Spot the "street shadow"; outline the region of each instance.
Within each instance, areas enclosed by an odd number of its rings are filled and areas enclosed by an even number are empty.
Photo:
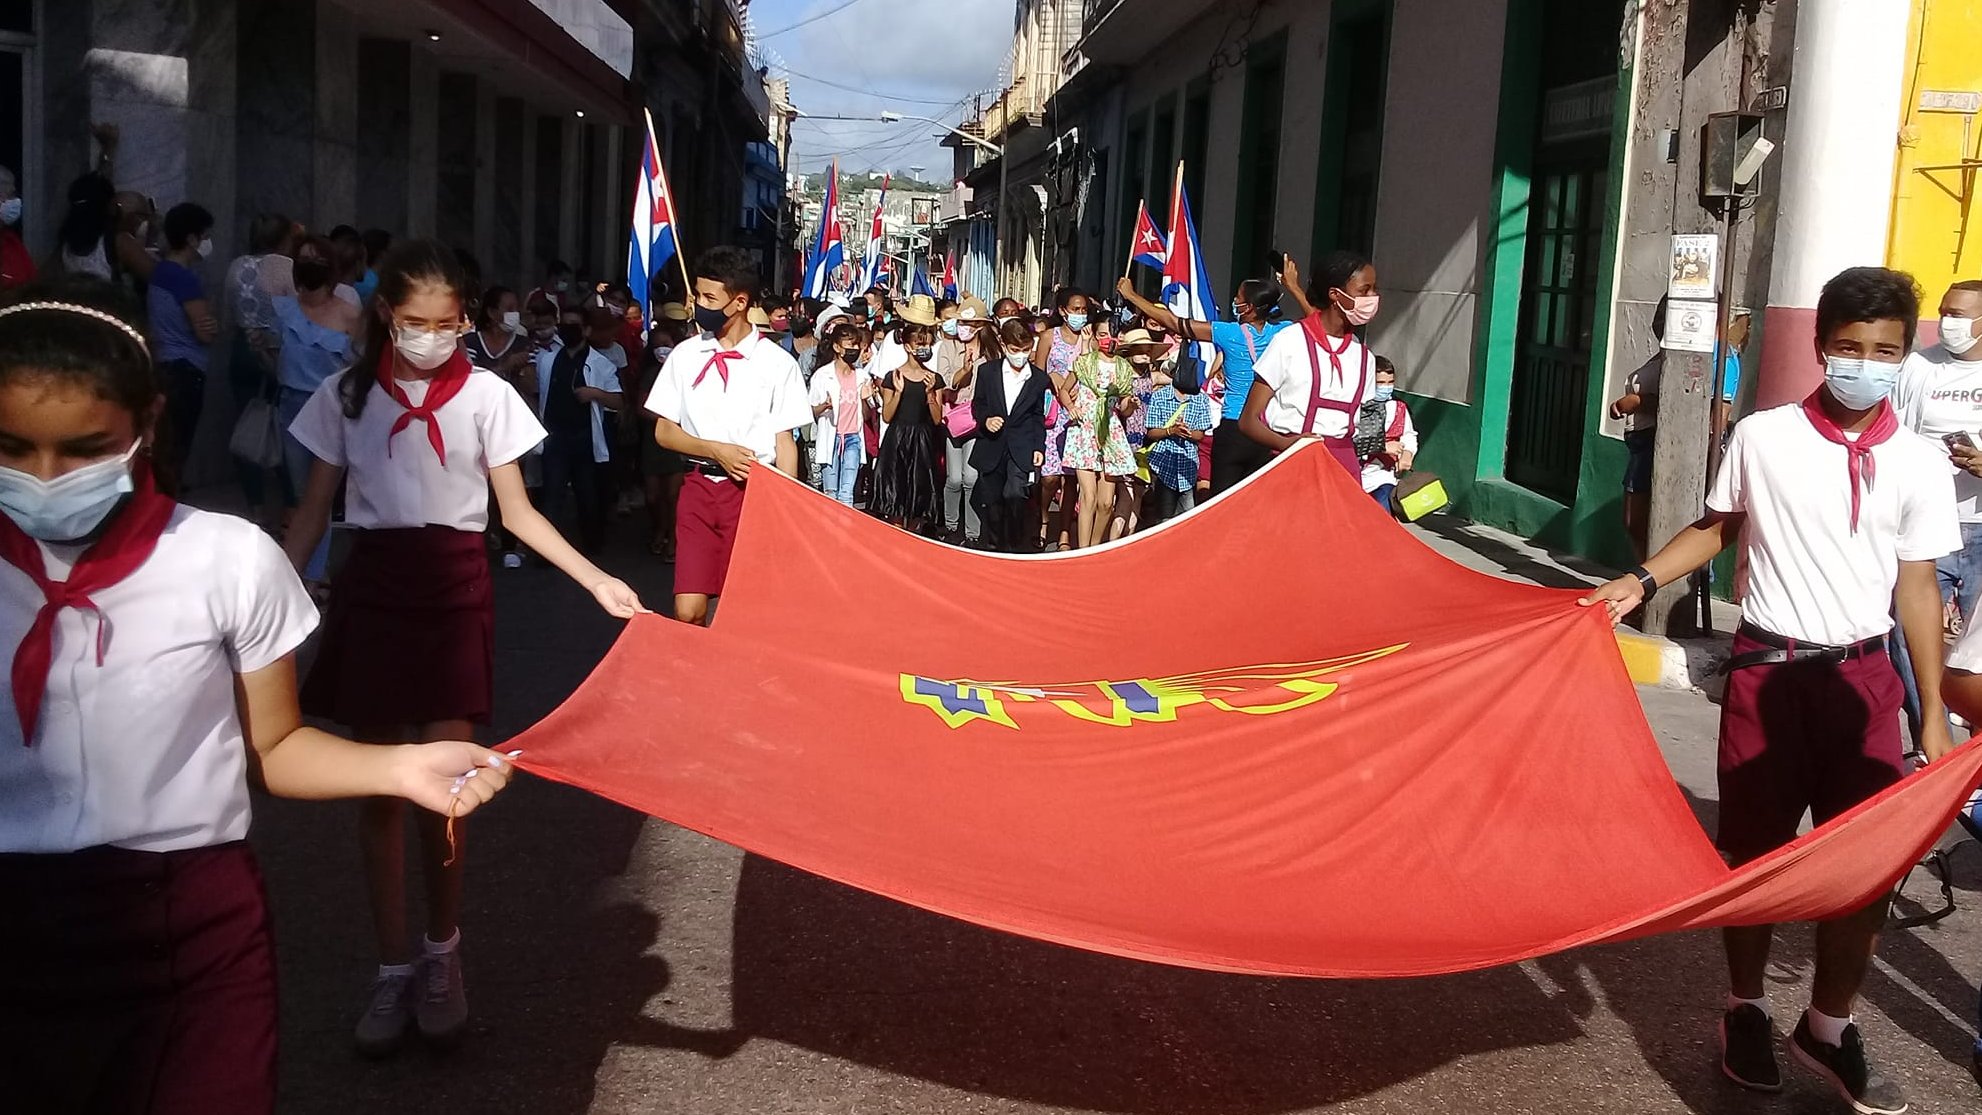
[[[1450,515],[1432,515],[1420,521],[1419,526],[1445,540],[1474,552],[1498,565],[1510,577],[1527,580],[1546,587],[1564,589],[1587,589],[1610,579],[1615,574],[1587,561],[1569,556],[1559,558],[1560,566],[1541,562],[1490,535],[1472,530],[1465,520]]]
[[[644,1017],[648,1003],[670,986],[671,972],[655,946],[665,928],[655,914],[619,890],[646,817],[575,789],[525,778],[463,829],[469,865],[462,921],[463,958],[472,1014],[467,1034],[451,1052],[423,1047],[416,1039],[392,1059],[368,1063],[354,1052],[352,1037],[377,961],[356,838],[357,806],[258,800],[254,840],[264,864],[276,926],[281,985],[280,1110],[287,1115],[348,1115],[353,1111],[582,1112],[591,1108],[599,1068],[609,1050],[632,1032],[644,1042],[721,1056],[734,1049],[725,1036],[671,1028]],[[581,683],[621,630],[582,590],[554,570],[496,568],[496,708],[489,740],[506,739],[546,715]],[[668,600],[668,568],[630,549],[608,553],[607,567],[623,574],[650,605]],[[418,871],[408,885],[414,932],[420,931]]]
[[[733,1017],[742,1036],[769,1039],[962,1090],[1029,1103],[1151,1115],[1278,1113],[1361,1097],[1477,1053],[1575,1040],[1582,1028],[1518,967],[1418,980],[1342,981],[1241,977],[1119,959],[997,932],[860,892],[751,855],[744,863],[736,902]]]

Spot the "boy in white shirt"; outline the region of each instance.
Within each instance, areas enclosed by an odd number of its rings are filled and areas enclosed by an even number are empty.
[[[1730,665],[1720,733],[1718,846],[1732,864],[1751,861],[1794,839],[1806,808],[1819,826],[1899,781],[1906,773],[1897,718],[1903,690],[1886,650],[1896,589],[1900,623],[1911,635],[1926,718],[1921,747],[1932,761],[1952,748],[1939,692],[1942,669],[1941,608],[1934,562],[1960,547],[1952,480],[1938,448],[1902,426],[1888,397],[1914,336],[1919,297],[1910,275],[1870,267],[1848,269],[1826,284],[1817,307],[1817,355],[1826,365],[1824,386],[1803,401],[1755,413],[1736,426],[1702,517],[1634,571],[1598,588],[1583,604],[1605,603],[1613,623],[1638,607],[1647,594],[1708,564],[1730,540],[1741,539],[1751,583]],[[1850,1014],[1888,905],[1884,896],[1862,911],[1818,925],[1812,1000],[1789,1040],[1792,1053],[1864,1113],[1895,1115],[1908,1109],[1901,1089],[1872,1068]],[[1781,1086],[1764,983],[1773,926],[1751,926],[1723,932],[1732,986],[1721,1027],[1724,1073],[1743,1087],[1773,1092]]]
[[[610,457],[609,424],[604,411],[622,406],[618,339],[622,320],[603,307],[589,310],[570,309],[562,312],[558,347],[540,352],[536,358],[539,412],[548,434],[543,447],[543,505],[548,517],[554,517],[569,487],[575,502],[580,551],[594,557],[603,547]]]
[[[813,415],[796,361],[776,343],[761,338],[748,319],[761,283],[755,264],[736,248],[720,247],[703,254],[694,271],[694,316],[700,334],[679,344],[662,367],[646,406],[657,417],[656,442],[689,458],[690,467],[678,502],[676,527],[675,614],[683,622],[705,624],[723,587],[743,501],[743,487],[759,464],[797,477],[799,449],[791,431],[812,421]]]
[[[1964,621],[1982,604],[1982,347],[1978,347],[1977,325],[1982,323],[1982,279],[1954,283],[1940,303],[1940,342],[1912,353],[1903,364],[1893,399],[1903,425],[1935,442],[1949,456],[1962,535],[1962,549],[1936,563],[1942,597],[1952,596]],[[1921,732],[1918,694],[1913,683],[1904,638],[1898,638],[1894,648],[1896,664],[1907,687],[1906,713],[1917,745]]]
[[[1377,356],[1374,360],[1376,375],[1375,399],[1382,405],[1384,447],[1382,451],[1364,459],[1362,475],[1363,490],[1387,510],[1391,509],[1393,496],[1401,474],[1410,472],[1419,444],[1418,434],[1406,403],[1394,397],[1396,378],[1395,367],[1387,357]]]

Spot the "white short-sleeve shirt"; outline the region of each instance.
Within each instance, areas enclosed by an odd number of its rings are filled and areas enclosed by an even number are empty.
[[[103,613],[107,639],[103,663],[97,665],[97,616],[71,607],[57,613],[52,662],[33,747],[24,746],[9,677],[0,675],[0,852],[65,852],[105,844],[150,852],[211,846],[245,837],[251,819],[244,736],[235,705],[235,676],[266,668],[297,649],[318,624],[318,613],[281,550],[257,527],[239,518],[179,507],[149,560],[123,581],[92,594]],[[26,573],[0,561],[0,650],[9,662],[42,605],[44,597]],[[66,580],[78,549],[42,547],[49,577]]]
[[[1322,371],[1321,398],[1340,404],[1375,398],[1375,362],[1359,340],[1347,338],[1347,348],[1337,356],[1343,373],[1338,377],[1328,353],[1317,348],[1302,327],[1279,329],[1254,364],[1255,377],[1274,391],[1261,416],[1267,427],[1292,436],[1307,433],[1323,437],[1340,438],[1352,436],[1354,416],[1342,410],[1319,409],[1310,430],[1307,420],[1315,378],[1309,351],[1314,350]]]
[[[1861,491],[1860,523],[1851,530],[1851,493],[1846,448],[1826,440],[1811,424],[1800,402],[1755,413],[1736,425],[1706,505],[1715,511],[1747,515],[1742,539],[1749,575],[1743,618],[1777,635],[1814,643],[1843,646],[1885,634],[1892,629],[1891,609],[1900,561],[1933,561],[1962,547],[1952,482],[1945,456],[1924,438],[1903,428],[1872,451],[1873,483]]]
[[[1909,355],[1903,366],[1893,399],[1903,424],[1932,441],[1946,459],[1948,454],[1944,437],[1967,432],[1978,445],[1982,445],[1982,358],[1958,361],[1943,345],[1934,345]],[[1949,463],[1961,523],[1982,523],[1982,480]]]
[[[777,344],[763,339],[753,331],[736,348],[744,357],[731,363],[727,385],[709,362],[719,347],[713,335],[701,334],[676,346],[661,369],[645,405],[649,412],[678,424],[690,436],[719,443],[742,445],[751,451],[759,462],[775,467],[776,435],[814,423],[807,390],[795,360]]]
[[[624,355],[615,364],[613,356],[621,351],[615,344],[608,353],[588,346],[579,384],[614,394],[623,393],[619,370],[624,364]],[[540,350],[534,361],[538,386],[538,410],[541,414],[547,410],[555,361],[563,351],[563,345],[558,343]],[[587,403],[590,419],[594,462],[600,464],[609,463],[611,456],[604,418],[605,408],[599,403]]]
[[[485,531],[488,521],[488,471],[519,459],[545,439],[545,429],[516,390],[490,371],[473,369],[461,391],[437,412],[447,455],[445,468],[434,452],[425,422],[415,419],[387,442],[391,429],[406,410],[374,383],[360,418],[345,418],[340,390],[347,374],[370,375],[369,367],[333,374],[320,386],[291,425],[290,431],[316,458],[347,470],[346,523],[362,529],[416,528],[433,524],[470,532]],[[414,406],[423,402],[429,381],[399,381]]]

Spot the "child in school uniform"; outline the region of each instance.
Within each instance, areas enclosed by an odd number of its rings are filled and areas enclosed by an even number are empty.
[[[1816,358],[1825,366],[1823,385],[1803,401],[1752,414],[1735,427],[1702,516],[1637,569],[1596,589],[1583,604],[1603,604],[1614,623],[1658,588],[1685,578],[1738,538],[1749,570],[1749,585],[1730,661],[1720,730],[1718,847],[1732,865],[1754,861],[1794,839],[1806,810],[1820,826],[1906,777],[1899,720],[1903,689],[1888,650],[1895,613],[1907,634],[1923,706],[1922,751],[1936,761],[1953,747],[1941,694],[1944,642],[1936,561],[1962,546],[1952,480],[1945,456],[1931,441],[1903,427],[1889,399],[1919,319],[1919,294],[1910,276],[1874,266],[1846,269],[1825,285],[1816,308]],[[1818,925],[1810,1003],[1784,1042],[1792,1055],[1863,1114],[1895,1115],[1908,1109],[1901,1087],[1874,1068],[1851,1014],[1889,904],[1883,895],[1864,909]],[[1719,1031],[1724,1076],[1749,1089],[1775,1092],[1782,1087],[1766,980],[1773,925],[1728,928],[1723,935],[1731,985]]]
[[[792,430],[813,421],[814,413],[795,359],[780,346],[761,337],[748,318],[761,284],[755,263],[735,248],[719,247],[704,253],[694,269],[696,335],[678,344],[661,370],[645,406],[657,417],[655,438],[661,446],[682,454],[690,461],[677,509],[675,616],[685,623],[706,624],[723,589],[743,501],[743,490],[756,466],[798,476],[798,449]]]
[[[1418,433],[1406,403],[1395,397],[1396,373],[1393,363],[1387,357],[1377,356],[1374,360],[1376,383],[1374,398],[1382,407],[1384,449],[1364,460],[1361,479],[1364,491],[1387,510],[1391,509],[1393,496],[1401,474],[1409,472],[1419,445]]]
[[[331,500],[342,481],[355,541],[331,599],[321,648],[302,692],[304,712],[352,727],[356,737],[379,743],[467,737],[491,716],[493,682],[492,588],[482,535],[489,521],[488,493],[493,489],[506,527],[523,545],[585,586],[608,613],[626,619],[642,609],[633,591],[582,556],[529,504],[518,462],[545,438],[545,430],[516,391],[496,375],[472,368],[458,341],[464,331],[465,278],[452,252],[435,241],[396,244],[380,265],[363,361],[325,381],[290,429],[317,458],[285,546],[293,560],[305,560],[325,528]],[[427,889],[427,932],[418,963],[406,935],[403,810],[394,799],[368,801],[361,833],[381,962],[355,1036],[362,1052],[378,1056],[396,1049],[414,1023],[430,1041],[456,1037],[467,1020],[456,925],[465,858],[459,854],[460,826],[449,837],[438,816],[418,816]]]
[[[0,707],[0,948],[11,961],[0,968],[0,1109],[25,1112],[270,1112],[274,1109],[277,1020],[274,952],[265,894],[249,845],[250,786],[293,798],[389,797],[460,818],[506,783],[507,760],[461,739],[397,748],[368,747],[304,725],[296,696],[294,652],[316,626],[318,613],[283,553],[252,522],[180,506],[156,490],[150,460],[160,395],[135,306],[110,284],[76,276],[19,291],[0,307],[0,645],[13,665]]]

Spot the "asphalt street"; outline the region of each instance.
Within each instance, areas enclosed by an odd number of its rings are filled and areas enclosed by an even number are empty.
[[[281,1111],[292,1115],[542,1113],[1027,1113],[1104,1111],[1140,1115],[1470,1112],[1815,1113],[1847,1110],[1791,1064],[1782,1096],[1741,1093],[1718,1076],[1713,1033],[1725,988],[1716,937],[1699,932],[1568,953],[1505,968],[1445,978],[1344,982],[1221,976],[1105,957],[983,930],[818,879],[561,786],[526,780],[471,825],[464,945],[473,1022],[466,1042],[452,1053],[413,1047],[387,1063],[361,1061],[349,1036],[374,966],[351,805],[259,801],[256,831],[277,919],[283,1002]],[[1982,959],[1982,852],[1970,844],[1956,854],[1959,910],[1941,924],[1886,935],[1859,1017],[1874,1055],[1909,1088],[1917,1112],[1973,1112],[1982,1100],[1967,1068]],[[618,626],[555,572],[497,570],[497,738],[532,724],[573,690],[609,646]],[[1644,706],[1677,776],[1706,823],[1712,823],[1714,707],[1699,694],[1641,690]],[[1772,995],[1778,1018],[1793,1019],[1807,989],[1808,930],[1782,933]],[[657,607],[666,604],[667,568],[628,547],[607,559]]]

